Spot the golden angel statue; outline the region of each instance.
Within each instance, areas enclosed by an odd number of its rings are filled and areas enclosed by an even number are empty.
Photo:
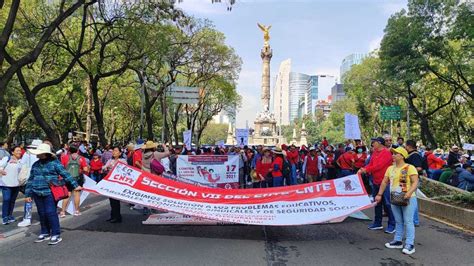
[[[269,31],[271,27],[271,25],[267,26],[262,25],[259,23],[257,23],[258,27],[263,31],[264,35],[264,45],[267,46],[269,45],[270,35],[269,36]]]

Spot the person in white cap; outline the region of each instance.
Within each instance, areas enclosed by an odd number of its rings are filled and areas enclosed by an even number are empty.
[[[27,181],[29,177],[32,165],[38,160],[37,156],[31,153],[29,150],[34,149],[36,149],[39,145],[43,143],[41,139],[36,139],[32,141],[32,143],[27,147],[27,151],[23,154],[21,161],[22,167],[27,169],[22,169],[22,170],[26,176],[24,177]],[[33,204],[32,202],[27,202],[25,201],[24,207],[24,211],[23,220],[17,224],[20,227],[26,227],[31,225],[32,214]],[[25,192],[25,188],[24,186],[19,190],[23,192]]]
[[[26,198],[25,201],[30,202],[35,201],[40,219],[41,231],[35,242],[38,243],[49,240],[48,245],[55,245],[62,241],[58,214],[57,213],[57,203],[54,199],[50,186],[52,184],[59,184],[64,181],[76,190],[81,190],[82,188],[57,159],[52,151],[50,145],[44,143],[39,145],[36,149],[30,149],[29,152],[36,155],[39,160],[33,164],[29,178],[26,184],[25,194]],[[59,180],[60,175],[63,180]]]
[[[461,156],[459,152],[459,148],[457,145],[453,145],[449,153],[447,162],[449,167],[457,167],[461,166],[460,160],[461,158]]]

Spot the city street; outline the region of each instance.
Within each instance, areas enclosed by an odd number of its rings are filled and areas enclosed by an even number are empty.
[[[349,218],[338,224],[332,224],[286,227],[232,225],[222,226],[152,226],[140,224],[147,217],[136,211],[129,210],[127,204],[122,204],[123,224],[112,224],[105,222],[109,214],[108,200],[98,196],[93,196],[85,202],[82,216],[76,217],[68,216],[61,220],[63,242],[55,246],[49,246],[45,243],[32,243],[40,231],[37,223],[29,228],[20,230],[15,224],[1,226],[3,237],[0,241],[0,256],[2,265],[43,265],[47,264],[76,265],[350,265],[403,265],[407,264],[426,265],[459,265],[474,264],[472,253],[474,246],[474,236],[424,217],[421,218],[421,227],[416,228],[416,253],[410,256],[404,255],[398,250],[389,250],[384,247],[384,243],[393,237],[380,231],[367,231],[368,222]],[[21,216],[22,199],[17,201],[15,217]],[[372,210],[367,210],[367,214],[372,215]]]

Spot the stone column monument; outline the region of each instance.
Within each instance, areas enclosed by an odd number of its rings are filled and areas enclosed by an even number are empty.
[[[254,123],[255,125],[255,129],[253,134],[248,141],[252,144],[273,145],[283,144],[282,137],[278,134],[276,122],[274,116],[270,111],[270,63],[272,56],[272,50],[269,43],[270,38],[269,31],[272,26],[265,26],[258,23],[258,26],[264,34],[264,44],[261,50],[262,66],[261,100],[262,110],[257,116]]]
[[[259,28],[264,32],[264,45],[261,50],[262,66],[262,76],[261,93],[261,97],[263,112],[269,112],[270,100],[270,62],[273,54],[269,44],[269,38],[270,40],[269,32],[271,25],[266,27],[258,23]]]

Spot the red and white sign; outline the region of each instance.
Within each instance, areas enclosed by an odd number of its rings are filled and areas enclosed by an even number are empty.
[[[228,155],[204,156],[200,155],[198,156],[178,156],[177,163],[177,180],[185,179],[194,181],[200,183],[208,184],[214,187],[230,189],[239,187],[239,155]]]
[[[299,185],[275,188],[253,189],[222,189],[201,187],[170,180],[141,171],[120,162],[107,176],[94,187],[85,187],[86,190],[123,201],[186,215],[223,222],[258,225],[273,225],[278,226],[322,223],[343,218],[354,212],[373,206],[362,184],[362,180],[356,175],[347,176],[339,179]]]

